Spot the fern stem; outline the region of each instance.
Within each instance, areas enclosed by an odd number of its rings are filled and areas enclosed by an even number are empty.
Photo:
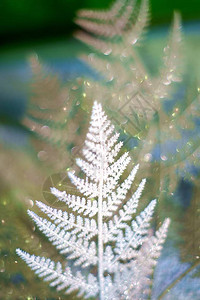
[[[99,186],[98,205],[98,267],[99,287],[100,289],[99,294],[100,300],[104,300],[104,286],[103,267],[103,226],[102,207],[102,202],[103,198],[102,194],[103,186],[103,175],[104,161],[103,152],[104,154],[103,143],[102,134],[100,130],[100,141],[102,157],[102,163],[100,173]]]

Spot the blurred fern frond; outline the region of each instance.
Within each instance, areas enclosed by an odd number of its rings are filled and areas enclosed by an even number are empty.
[[[65,83],[64,84],[57,74],[51,71],[38,59],[37,55],[32,55],[29,59],[29,63],[32,73],[32,78],[30,86],[30,100],[28,104],[27,111],[23,123],[32,133],[34,146],[37,152],[38,158],[42,161],[47,161],[57,169],[63,168],[63,164],[65,166],[71,164],[69,154],[67,157],[66,152],[70,153],[75,144],[83,129],[86,117],[84,113],[82,89],[82,79],[78,78],[72,81]],[[55,155],[55,151],[58,151],[60,157],[60,161],[58,164],[54,159]]]
[[[137,53],[136,47],[144,32],[149,20],[149,14],[148,1],[145,0],[141,2],[138,14],[134,17],[128,19],[127,26],[120,27],[116,30],[117,23],[110,34],[105,37],[103,28],[101,29],[102,24],[113,24],[113,19],[100,20],[95,17],[90,12],[90,17],[85,18],[82,10],[77,16],[76,23],[88,32],[80,31],[75,34],[76,37],[90,47],[96,53],[82,58],[98,71],[99,70],[107,89],[107,85],[112,86],[112,89],[117,95],[113,101],[116,108],[120,106],[119,101],[128,102],[131,98],[131,103],[137,113],[151,119],[152,115],[161,108],[162,102],[162,98],[166,98],[170,96],[171,92],[171,83],[181,79],[179,75],[181,39],[180,24],[180,16],[176,13],[174,17],[174,21],[171,32],[168,44],[165,48],[164,65],[161,69],[159,76],[155,78],[150,75]],[[132,12],[133,16],[134,8],[133,1],[125,2],[125,8]],[[95,85],[95,89],[99,89],[98,97],[104,99],[106,94],[102,92],[102,86]],[[140,99],[133,95],[138,94]]]
[[[100,73],[101,79],[97,82],[88,81],[88,83],[85,87],[85,93],[89,99],[97,99],[98,101],[105,102],[111,111],[115,109],[113,117],[126,133],[128,139],[134,136],[137,140],[135,150],[138,154],[138,160],[160,161],[163,174],[168,174],[172,179],[179,172],[181,177],[194,178],[189,171],[189,165],[194,166],[197,162],[199,154],[199,139],[194,129],[198,130],[198,122],[199,100],[198,96],[189,95],[190,99],[188,102],[183,99],[187,97],[187,92],[182,93],[183,103],[178,99],[178,93],[173,100],[176,89],[184,88],[180,84],[176,86],[171,83],[182,81],[183,58],[181,53],[182,48],[181,23],[179,14],[175,13],[170,35],[167,45],[164,49],[163,65],[161,66],[157,76],[152,76],[138,55],[136,47],[148,22],[149,15],[148,2],[143,0],[136,16],[134,16],[134,10],[137,10],[137,5],[131,1],[122,1],[121,15],[128,8],[133,11],[131,17],[125,26],[116,33],[116,27],[109,36],[105,36],[103,29],[101,29],[102,24],[116,24],[115,19],[111,18],[107,11],[105,18],[98,18],[98,13],[91,11],[89,15],[82,10],[78,15],[76,22],[85,31],[79,31],[75,36],[91,48],[94,53],[82,58]],[[176,185],[177,179],[172,186],[172,190]],[[172,110],[164,108],[172,106]],[[145,147],[141,141],[143,139]]]

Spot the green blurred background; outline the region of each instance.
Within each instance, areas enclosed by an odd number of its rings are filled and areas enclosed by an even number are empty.
[[[0,18],[1,22],[0,31],[0,39],[3,44],[9,44],[15,42],[20,42],[29,40],[39,39],[43,40],[45,38],[67,36],[76,28],[73,22],[76,10],[82,8],[104,8],[108,7],[112,0],[33,0],[0,0]],[[200,18],[200,0],[152,0],[150,2],[152,19],[151,24],[153,25],[164,24],[164,23],[168,24],[172,17],[173,11],[176,10],[180,11],[184,21],[193,21]]]

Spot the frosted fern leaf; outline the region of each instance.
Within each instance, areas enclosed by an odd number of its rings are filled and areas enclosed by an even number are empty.
[[[119,135],[114,133],[114,128],[102,109],[101,104],[94,102],[90,125],[83,151],[84,159],[77,159],[77,163],[85,174],[85,179],[80,178],[70,171],[69,177],[83,197],[68,194],[52,187],[51,192],[61,201],[65,202],[72,212],[70,213],[50,207],[38,201],[36,203],[40,210],[48,216],[49,220],[43,218],[31,211],[27,211],[29,215],[43,233],[47,236],[50,241],[61,253],[66,255],[67,260],[72,260],[71,264],[63,268],[60,262],[56,263],[43,257],[31,255],[19,249],[16,250],[18,255],[22,258],[39,277],[44,277],[44,281],[51,281],[50,286],[57,286],[58,291],[64,289],[67,294],[78,289],[78,296],[84,295],[85,298],[94,297],[101,299],[138,299],[145,298],[144,294],[148,292],[150,281],[149,277],[152,273],[164,242],[169,222],[167,218],[153,236],[149,235],[149,225],[157,200],[152,200],[146,208],[132,221],[132,217],[136,212],[138,205],[146,180],[143,179],[132,196],[127,196],[139,168],[137,164],[124,181],[120,182],[121,175],[125,171],[130,160],[128,152],[120,156],[119,152],[122,146],[122,142],[117,142]]]

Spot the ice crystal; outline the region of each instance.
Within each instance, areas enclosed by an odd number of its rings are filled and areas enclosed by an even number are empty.
[[[128,194],[140,165],[135,166],[123,182],[120,177],[127,168],[130,158],[127,152],[119,156],[123,143],[117,141],[120,135],[114,132],[114,127],[103,112],[101,104],[95,101],[93,107],[89,130],[87,134],[82,158],[77,159],[77,164],[85,174],[85,178],[78,177],[73,172],[69,172],[69,176],[72,182],[83,196],[71,195],[52,187],[51,192],[61,201],[65,202],[71,212],[58,210],[38,201],[36,203],[40,210],[48,216],[50,221],[41,217],[29,209],[28,213],[41,231],[47,236],[50,241],[61,253],[66,255],[67,260],[73,260],[70,264],[63,268],[60,262],[56,263],[43,257],[31,255],[20,249],[16,250],[19,255],[39,277],[44,277],[44,281],[51,281],[50,286],[57,286],[58,291],[64,289],[67,294],[78,289],[78,296],[91,297],[99,297],[99,299],[144,299],[148,294],[151,281],[150,278],[165,239],[169,222],[167,218],[153,236],[149,231],[150,222],[157,200],[152,200],[146,208],[132,220],[133,216],[136,212],[138,205],[146,180],[142,180],[132,196]]]

